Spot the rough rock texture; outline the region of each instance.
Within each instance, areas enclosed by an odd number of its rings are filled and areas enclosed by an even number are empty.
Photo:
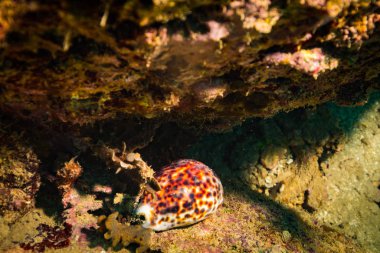
[[[239,181],[234,181],[235,186],[228,184],[226,196],[224,205],[219,209],[217,213],[204,221],[188,228],[171,230],[152,234],[149,246],[155,252],[194,252],[194,250],[201,252],[287,252],[345,252],[356,253],[367,252],[349,237],[325,227],[307,223],[293,211],[250,191],[250,190],[242,185],[238,185]],[[46,223],[50,225],[53,221],[48,217],[35,210],[20,220],[21,224],[27,223],[27,230],[21,230],[20,224],[11,228],[12,241],[8,241],[0,247],[5,252],[17,252],[18,244],[28,238],[35,238],[38,233],[37,229],[40,223]],[[80,243],[72,241],[68,247],[56,250],[47,248],[45,252],[118,252],[127,253],[136,252],[132,246],[127,248],[121,246],[113,247],[110,242],[105,241],[101,233],[97,231],[97,235],[90,233],[87,241]],[[117,223],[118,228],[114,227],[112,235],[107,234],[106,238],[113,237],[116,243],[122,238],[129,243],[131,235],[140,235],[141,231],[134,231]]]
[[[371,252],[378,252],[380,248],[379,234],[380,220],[379,196],[380,165],[379,156],[380,96],[377,92],[365,106],[354,108],[344,108],[329,104],[312,109],[297,110],[286,114],[280,114],[270,119],[249,121],[229,133],[219,134],[203,137],[201,141],[192,146],[192,154],[214,167],[224,168],[225,173],[224,178],[230,178],[239,173],[242,180],[252,189],[264,194],[286,206],[305,214],[317,224],[332,227],[354,238]]]
[[[41,1],[21,1],[1,0],[0,8],[0,110],[37,121],[58,120],[73,123],[85,123],[113,117],[120,113],[153,117],[176,118],[179,122],[185,117],[188,121],[219,122],[221,128],[226,128],[252,116],[270,116],[279,111],[335,100],[343,104],[352,104],[365,102],[368,88],[379,88],[379,1],[350,0],[328,1],[237,0],[233,1],[178,1],[174,0],[156,1]]]
[[[298,216],[290,210],[284,209],[273,203],[263,206],[256,201],[259,201],[254,194],[245,194],[239,190],[230,190],[226,195],[225,204],[215,215],[204,221],[186,230],[177,231],[173,230],[160,234],[155,234],[153,238],[152,248],[166,252],[193,252],[195,248],[201,252],[267,252],[275,253],[281,252],[366,252],[360,247],[346,236],[322,227],[306,224],[298,221]]]
[[[146,170],[145,176],[133,169],[117,174],[97,147],[113,150],[125,143],[122,154],[141,153],[145,168],[157,168],[180,158],[193,158],[204,162],[217,172],[226,188],[226,200],[218,216],[189,228],[153,234],[151,245],[153,249],[171,252],[186,252],[196,248],[202,251],[214,252],[249,251],[352,252],[379,251],[379,227],[378,124],[378,105],[365,117],[364,124],[355,130],[354,125],[374,101],[362,109],[345,111],[333,105],[313,107],[329,100],[345,105],[363,105],[368,93],[380,88],[380,2],[361,0],[236,0],[200,1],[154,0],[150,1],[102,0],[88,1],[0,0],[0,250],[13,252],[32,247],[54,250],[56,240],[63,240],[57,250],[71,252],[112,250],[111,244],[104,240],[104,232],[95,230],[97,217],[117,212],[125,218],[121,221],[133,225],[139,220],[132,216],[133,204],[140,189],[153,175],[153,169]],[[253,116],[261,117],[247,120],[233,131],[218,135],[207,135],[198,141],[203,129],[216,131],[229,129]],[[120,155],[110,160],[120,167],[130,167],[125,161],[138,165],[139,159],[129,159]],[[77,156],[75,170],[62,169],[62,161],[66,162]],[[288,111],[305,106],[288,114],[282,113],[265,120],[279,111]],[[366,248],[356,245],[355,237]],[[42,178],[41,189],[35,197]]]
[[[341,231],[355,238],[374,252],[380,251],[380,145],[380,100],[379,100],[370,106],[368,111],[363,114],[358,124],[355,125],[349,138],[344,141],[344,149],[340,152],[326,160],[323,164],[323,169],[326,179],[326,188],[328,195],[314,214],[318,220]]]
[[[4,239],[7,236],[8,232],[7,226],[12,224],[18,220],[23,215],[33,208],[35,203],[35,196],[40,186],[40,175],[38,172],[40,162],[33,150],[27,142],[25,142],[21,135],[15,132],[10,131],[9,126],[5,126],[0,123],[0,241]]]
[[[230,133],[204,138],[205,144],[198,144],[192,147],[195,153],[204,150],[212,150],[213,154],[207,156],[219,158],[218,153],[222,153],[225,159],[221,165],[217,163],[216,167],[225,167],[227,162],[228,167],[241,177],[252,189],[283,202],[292,207],[304,207],[311,211],[318,206],[326,197],[325,179],[320,163],[342,148],[339,142],[345,134],[338,124],[337,117],[327,106],[314,109],[303,109],[281,114],[269,119],[262,120],[258,119],[250,120]],[[215,150],[211,147],[219,147]],[[208,145],[203,147],[198,145]]]
[[[204,135],[201,139],[192,137],[196,135],[194,129],[184,129],[169,123],[155,129],[153,136],[141,140],[138,151],[155,170],[170,160],[186,157],[203,161],[218,173],[226,191],[225,201],[216,214],[193,226],[153,234],[149,247],[160,252],[191,252],[195,250],[213,252],[240,252],[244,251],[261,252],[378,252],[378,174],[377,136],[379,121],[379,93],[364,106],[353,108],[343,108],[330,104],[315,108],[300,109],[289,113],[283,113],[269,119],[252,119],[226,133]],[[82,147],[84,151],[76,159],[83,169],[81,176],[74,182],[69,184],[71,188],[64,197],[53,198],[58,191],[53,192],[44,186],[38,199],[37,208],[32,210],[13,225],[5,227],[10,235],[0,245],[0,249],[6,252],[22,252],[20,246],[40,246],[39,241],[47,241],[46,252],[94,252],[119,250],[123,252],[134,252],[133,245],[112,247],[111,242],[104,239],[105,231],[97,230],[96,218],[115,212],[122,214],[119,222],[136,224],[136,220],[130,215],[135,197],[138,192],[138,183],[133,182],[133,174],[115,174],[114,170],[108,167],[106,162],[81,143],[74,141],[71,145]],[[55,250],[40,231],[41,223],[65,232],[64,222],[73,225],[70,243],[67,247]],[[107,140],[106,136],[118,143],[129,135],[119,129],[127,125],[119,124],[113,128],[104,124],[98,140]],[[50,153],[64,153],[72,149],[66,146],[58,146]],[[124,236],[128,242],[129,235],[123,235],[128,229],[121,229],[115,237]],[[141,127],[141,131],[150,136],[151,127]],[[45,146],[54,139],[44,138]],[[50,206],[46,204],[51,199],[57,202]],[[128,131],[132,131],[134,124],[129,124]],[[57,210],[62,201],[64,210]],[[63,161],[71,161],[72,154]],[[70,142],[61,138],[61,144]],[[55,238],[62,238],[60,232]],[[45,173],[50,171],[43,166]],[[30,238],[35,238],[35,245]],[[47,163],[46,157],[42,162]]]

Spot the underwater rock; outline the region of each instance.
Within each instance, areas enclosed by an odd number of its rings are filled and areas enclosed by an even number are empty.
[[[194,160],[180,160],[161,169],[156,176],[161,189],[154,194],[146,193],[137,209],[136,213],[145,217],[143,227],[152,229],[156,231],[168,230],[168,229],[190,225],[201,221],[216,211],[223,201],[223,188],[219,179],[212,170],[202,163]]]
[[[20,135],[3,131],[0,127],[0,216],[3,218],[2,223],[10,224],[14,223],[17,219],[23,215],[29,210],[34,207],[35,197],[40,185],[39,165],[40,161],[38,159],[36,154]]]
[[[218,124],[224,120],[224,130],[252,116],[267,117],[279,112],[335,100],[342,104],[359,104],[367,100],[367,91],[379,87],[378,81],[379,63],[379,28],[380,16],[376,11],[379,5],[378,1],[294,1],[284,4],[278,4],[272,1],[147,1],[125,1],[99,2],[92,4],[65,0],[52,4],[42,0],[17,2],[5,0],[0,2],[0,110],[13,116],[42,122],[91,123],[121,116],[142,116],[146,118],[170,119],[181,123],[198,122],[201,127],[206,120]]]
[[[287,152],[287,150],[286,148],[276,147],[272,145],[268,145],[270,146],[266,147],[261,155],[260,161],[268,170],[276,169],[279,164],[280,160],[282,160]]]

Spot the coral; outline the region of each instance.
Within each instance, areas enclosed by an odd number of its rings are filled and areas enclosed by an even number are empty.
[[[72,188],[65,193],[62,200],[63,204],[66,209],[64,210],[63,215],[66,223],[72,227],[72,234],[71,239],[76,242],[83,243],[87,242],[87,236],[86,231],[97,228],[97,217],[90,213],[103,207],[101,200],[97,200],[95,194],[80,194],[76,189]]]
[[[97,200],[96,193],[109,193],[109,190],[105,187],[95,187],[90,192],[82,193],[75,188],[75,185],[83,170],[79,163],[75,161],[75,157],[74,157],[57,171],[57,175],[56,182],[62,195],[62,204],[65,209],[62,215],[65,220],[65,222],[71,229],[70,239],[76,242],[83,242],[87,241],[87,236],[86,231],[97,227],[96,223],[97,219],[90,212],[100,209],[103,205],[102,200]]]
[[[124,201],[128,194],[124,194],[124,188],[119,189],[115,186],[107,186],[92,182],[90,177],[96,172],[94,168],[92,174],[87,174],[82,169],[78,162],[75,162],[73,158],[57,171],[57,176],[56,181],[62,194],[62,203],[64,208],[63,217],[66,223],[72,227],[72,234],[71,239],[76,242],[83,243],[89,240],[89,233],[98,227],[97,222],[97,216],[92,213],[97,212],[105,212],[110,208],[111,210],[118,209],[124,209],[137,204],[141,195],[147,190],[154,192],[153,186],[159,189],[158,183],[154,184],[155,180],[153,176],[154,171],[144,162],[138,153],[127,152],[125,144],[119,158],[115,153],[120,153],[117,149],[108,148],[103,145],[95,145],[92,149],[99,157],[104,160],[109,168],[112,168],[114,173],[111,172],[114,178],[120,178],[123,183],[123,187],[125,187],[125,177],[129,177],[133,180],[133,185],[127,184],[128,189],[136,186],[139,190],[136,198],[126,203]],[[99,173],[104,174],[104,167]],[[127,174],[131,172],[136,172],[136,174]],[[90,189],[89,184],[94,184]],[[83,177],[79,178],[83,172]],[[122,208],[125,203],[126,207]],[[149,184],[153,185],[151,188]]]
[[[265,61],[269,63],[276,64],[280,64],[289,65],[299,70],[312,75],[316,80],[319,75],[327,70],[331,70],[337,68],[339,61],[331,57],[325,55],[320,48],[315,48],[310,50],[301,50],[297,52],[292,54],[288,53],[276,53],[266,56]]]
[[[242,25],[244,29],[250,29],[254,28],[257,32],[266,34],[271,32],[272,28],[276,23],[280,17],[280,10],[275,7],[270,8],[271,1],[267,0],[256,1],[248,0],[247,1],[243,0],[239,0],[237,1],[233,1],[229,4],[229,8],[235,12],[239,16],[242,21]]]
[[[353,1],[349,7],[344,9],[343,14],[333,21],[331,31],[324,39],[328,41],[333,41],[337,47],[346,47],[356,49],[360,48],[363,44],[365,40],[369,39],[370,35],[374,33],[377,23],[380,22],[380,14],[373,11],[380,6],[378,0],[373,7],[373,5],[369,4],[365,1]]]
[[[103,224],[107,231],[104,235],[104,238],[108,240],[111,239],[113,247],[117,246],[120,242],[123,246],[127,246],[131,243],[138,243],[140,246],[136,250],[137,253],[144,252],[149,249],[151,239],[151,235],[152,231],[144,228],[140,225],[132,225],[128,223],[120,223],[117,219],[120,213],[116,212],[108,216],[109,217],[101,216],[99,219],[99,223]]]

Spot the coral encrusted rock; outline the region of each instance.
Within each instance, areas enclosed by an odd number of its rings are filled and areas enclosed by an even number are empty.
[[[119,114],[141,116],[148,118],[168,118],[180,121],[217,122],[226,128],[252,116],[268,117],[279,111],[284,111],[334,100],[341,104],[360,104],[367,100],[367,91],[371,88],[379,88],[380,53],[379,10],[380,2],[359,0],[317,1],[222,0],[214,1],[97,1],[93,3],[63,0],[51,2],[41,1],[17,1],[1,0],[0,5],[0,110],[19,117],[44,121],[56,121],[82,124],[114,117]]]
[[[4,226],[12,224],[29,210],[34,207],[35,197],[40,185],[40,176],[38,172],[39,164],[40,163],[32,148],[27,145],[19,135],[15,133],[10,134],[0,127],[0,218],[1,216],[0,223],[1,230],[0,237],[0,241],[7,235],[7,230]]]

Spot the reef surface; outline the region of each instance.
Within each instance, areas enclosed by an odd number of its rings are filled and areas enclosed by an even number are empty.
[[[5,252],[140,252],[148,249],[152,252],[252,252],[379,252],[380,118],[380,28],[380,1],[350,0],[302,1],[258,0],[179,1],[175,0],[53,1],[0,0],[0,251]],[[156,233],[141,228],[142,219],[132,214],[144,191],[154,192],[159,188],[153,174],[163,166],[183,158],[199,160],[214,170],[221,180],[225,190],[224,202],[215,215],[193,226]]]
[[[379,1],[351,0],[327,1],[251,1],[247,0],[225,1],[80,1],[21,1],[1,0],[0,6],[0,111],[41,122],[59,121],[77,124],[91,123],[121,114],[190,122],[218,122],[220,128],[229,128],[252,116],[268,117],[278,112],[334,100],[341,104],[359,104],[366,101],[369,90],[379,87],[379,20]]]
[[[191,252],[195,249],[204,252],[377,252],[379,248],[379,179],[379,122],[380,98],[377,92],[365,106],[350,108],[327,104],[314,108],[301,109],[288,113],[283,113],[269,119],[251,119],[225,133],[205,134],[194,128],[184,128],[169,122],[158,127],[151,123],[140,123],[140,129],[154,130],[153,138],[141,138],[138,146],[136,140],[130,144],[151,166],[145,164],[114,174],[128,148],[115,149],[116,154],[106,155],[111,150],[102,148],[97,138],[97,144],[92,143],[92,136],[77,137],[71,132],[67,132],[55,141],[47,131],[31,130],[25,136],[39,136],[39,142],[32,143],[24,137],[22,144],[35,152],[39,159],[39,173],[43,175],[40,189],[35,199],[36,204],[31,203],[26,211],[12,219],[3,219],[0,248],[5,252],[22,252],[26,249],[50,252],[67,252],[80,251],[93,252],[106,251],[135,252],[135,248],[149,249],[153,252]],[[225,190],[225,201],[216,214],[193,226],[156,233],[140,230],[136,227],[139,221],[131,214],[135,200],[147,175],[151,168],[157,168],[181,157],[194,158],[211,166],[220,177]],[[107,133],[99,140],[110,145],[119,128],[103,126]],[[8,212],[20,213],[12,205]],[[50,153],[44,146],[56,147]],[[142,241],[136,241],[132,235],[139,235]],[[77,152],[77,157],[72,158],[71,152]],[[134,126],[129,122],[129,134]],[[14,123],[13,130],[21,126]],[[2,171],[8,171],[5,166],[1,166]],[[101,224],[106,216],[105,227]],[[36,160],[29,154],[31,161]],[[12,131],[3,127],[4,131]]]

